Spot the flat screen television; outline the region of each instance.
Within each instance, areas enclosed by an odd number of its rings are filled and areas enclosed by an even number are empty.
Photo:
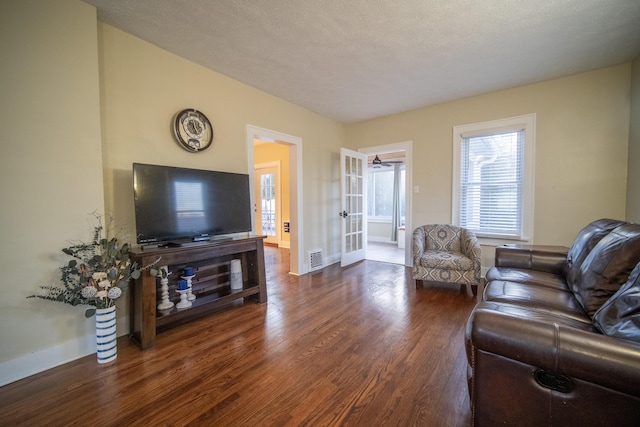
[[[137,238],[138,244],[173,243],[208,240],[211,238],[251,231],[251,217],[249,176],[245,174],[133,163],[133,180],[135,215]]]

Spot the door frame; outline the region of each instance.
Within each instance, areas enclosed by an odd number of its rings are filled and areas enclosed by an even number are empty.
[[[250,178],[250,182],[254,183],[254,140],[258,139],[265,142],[289,145],[290,181],[290,246],[290,274],[297,275],[302,275],[308,272],[309,265],[303,262],[304,258],[304,235],[303,217],[304,210],[302,188],[303,190],[302,167],[302,138],[248,124],[246,128],[247,168]],[[251,207],[255,202],[254,185],[250,185],[250,193]],[[252,229],[255,230],[255,215],[252,215]]]
[[[412,246],[412,231],[413,231],[411,214],[412,210],[412,196],[413,192],[412,169],[412,148],[413,142],[410,140],[408,141],[361,148],[357,151],[367,154],[381,154],[399,151],[405,151],[405,240],[405,266],[413,267]]]

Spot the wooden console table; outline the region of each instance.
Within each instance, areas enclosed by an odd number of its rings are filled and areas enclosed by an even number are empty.
[[[148,269],[143,272],[140,278],[132,282],[130,298],[130,337],[139,344],[143,350],[155,346],[157,331],[182,323],[195,317],[203,315],[221,306],[240,298],[251,299],[259,303],[267,303],[267,298],[263,240],[263,236],[234,240],[189,244],[184,247],[174,247],[155,249],[132,249],[130,253],[131,261],[143,266],[150,264],[161,258],[157,266],[168,266],[170,297],[174,303],[179,302],[175,290],[185,267],[193,268],[195,276],[193,280],[193,294],[197,297],[191,307],[180,310],[175,307],[165,311],[157,310],[159,295],[157,277],[151,275]],[[229,282],[229,263],[235,259],[240,259],[242,267],[243,289],[231,290]]]

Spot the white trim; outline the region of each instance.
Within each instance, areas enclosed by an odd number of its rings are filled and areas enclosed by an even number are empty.
[[[0,387],[5,385],[69,362],[96,353],[96,339],[95,334],[89,334],[46,349],[26,354],[15,359],[0,363]]]
[[[412,148],[413,142],[411,140],[407,141],[376,146],[362,148],[357,151],[368,154],[381,154],[399,151],[405,151],[405,226],[406,230],[405,235],[405,266],[412,266],[413,262],[411,250],[412,246],[412,231],[408,230],[413,230],[412,225],[412,196],[413,192],[412,169]]]
[[[289,146],[290,178],[290,222],[291,226],[290,237],[291,252],[290,257],[290,273],[297,275],[305,274],[308,270],[308,265],[304,261],[304,255],[303,196],[302,191],[303,187],[302,164],[302,138],[247,124],[246,129],[247,163],[251,183],[254,178],[254,139],[259,139],[263,141],[274,143],[282,143]],[[252,185],[250,197],[252,206],[255,202],[255,197]],[[255,230],[255,216],[252,214],[252,229]]]
[[[525,129],[524,176],[524,188],[522,214],[523,214],[522,235],[519,239],[503,239],[499,236],[477,236],[481,245],[492,245],[517,242],[533,244],[534,209],[535,161],[536,129],[536,113],[531,114],[471,124],[453,126],[452,131],[453,142],[452,147],[453,152],[452,183],[452,211],[451,224],[458,224],[459,204],[458,194],[460,186],[461,146],[463,137],[483,134],[488,132],[512,129],[519,127]]]

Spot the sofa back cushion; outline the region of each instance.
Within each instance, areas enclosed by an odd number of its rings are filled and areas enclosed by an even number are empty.
[[[631,272],[640,260],[640,225],[632,223],[625,223],[612,230],[597,243],[585,258],[575,279],[568,284],[577,299],[585,310],[592,318],[596,312],[608,299],[614,295],[627,280]]]
[[[601,239],[614,229],[619,226],[625,223],[624,221],[609,219],[601,219],[592,222],[583,228],[578,234],[570,248],[565,265],[563,269],[564,275],[570,288],[580,273],[580,268],[582,264],[591,251]]]
[[[608,300],[604,303],[594,316],[594,323],[597,329],[606,335],[612,336],[624,339],[635,341],[640,343],[640,263],[638,263],[630,275],[626,283]]]

